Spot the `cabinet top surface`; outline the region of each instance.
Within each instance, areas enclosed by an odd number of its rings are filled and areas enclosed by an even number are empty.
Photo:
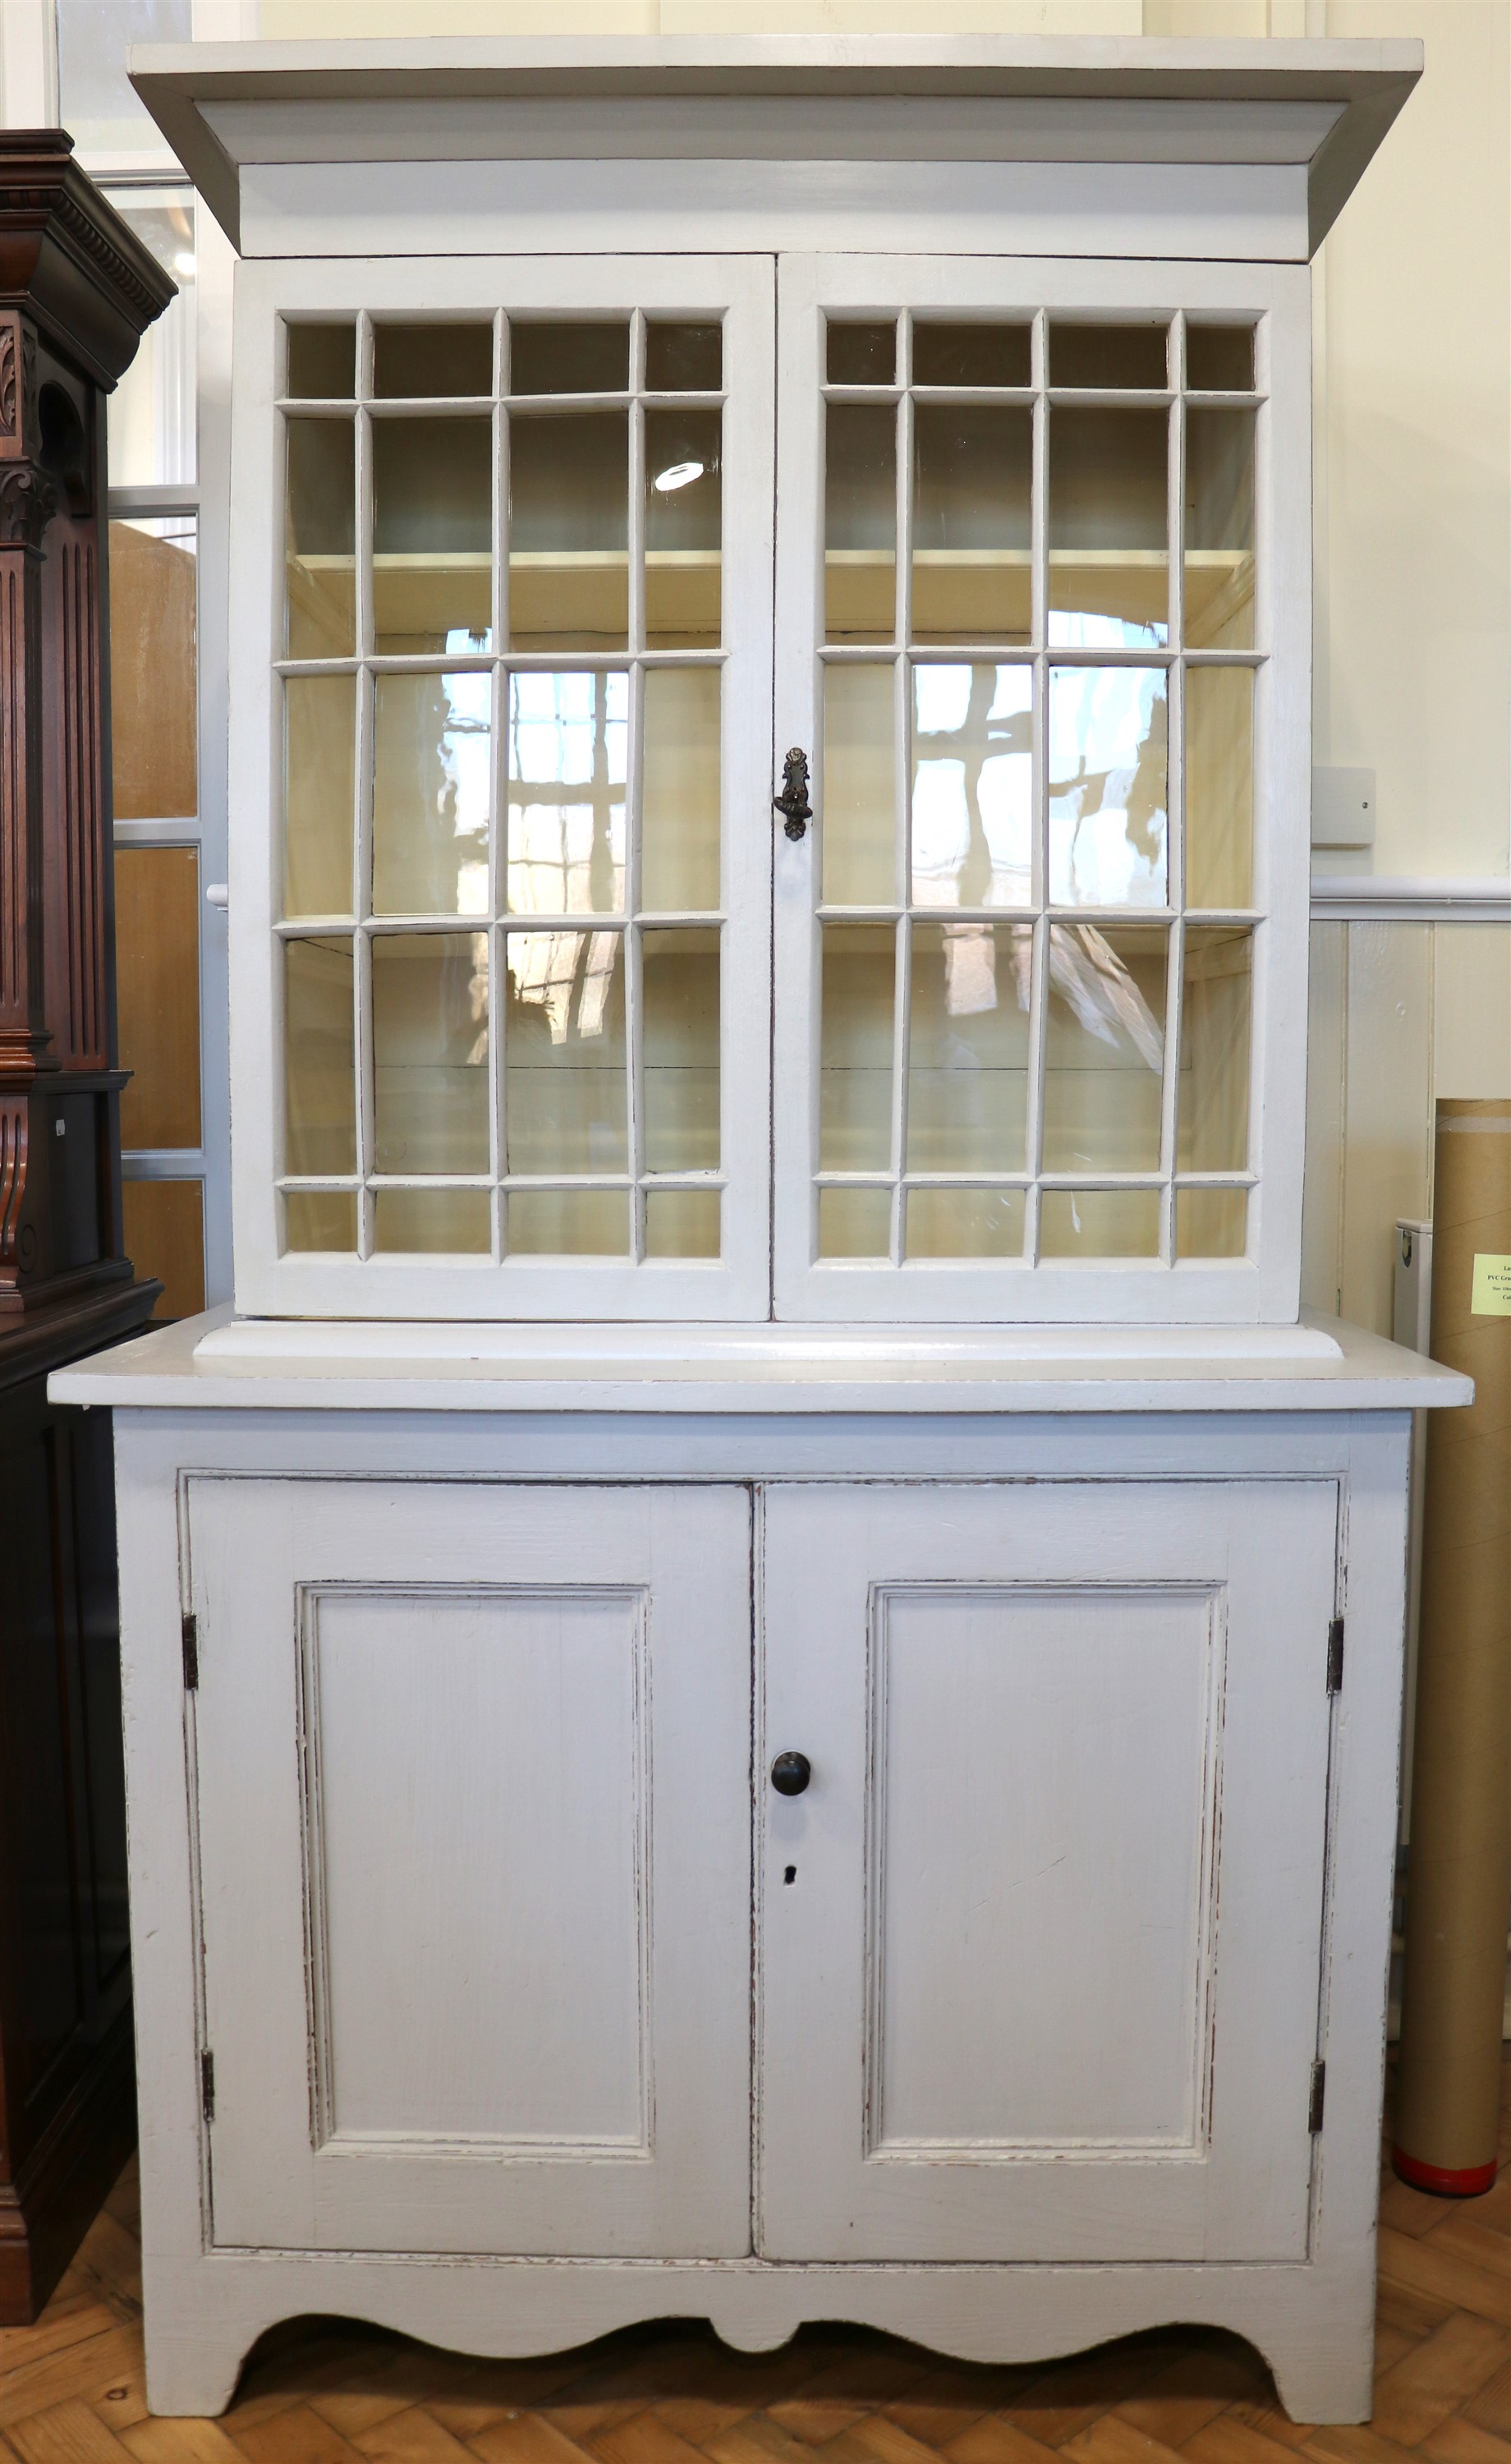
[[[1362,1329],[1309,1313],[1293,1329],[992,1328],[431,1325],[238,1319],[226,1308],[146,1335],[53,1375],[52,1400],[114,1408],[756,1414],[980,1415],[1400,1410],[1467,1405],[1474,1392],[1468,1377]]]
[[[671,36],[624,39],[213,43],[132,48],[129,72],[142,99],[224,228],[237,240],[242,175],[251,165],[579,156],[911,159],[1304,166],[1311,247],[1324,237],[1423,70],[1419,41],[1294,39],[1187,41],[1148,38],[919,37],[806,38]]]

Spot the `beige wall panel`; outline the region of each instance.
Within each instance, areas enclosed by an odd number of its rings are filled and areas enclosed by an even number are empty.
[[[1344,1103],[1347,1079],[1346,1064],[1347,925],[1329,922],[1312,926],[1310,935],[1306,1131],[1301,1288],[1303,1305],[1331,1313],[1339,1308],[1342,1212]]]
[[[1356,923],[1347,927],[1347,1027],[1343,1196],[1342,1315],[1389,1336],[1392,1326],[1393,1226],[1399,1217],[1424,1217],[1428,1207],[1432,1130],[1432,933],[1430,925]]]
[[[1325,537],[1319,643],[1329,685],[1319,705],[1318,760],[1378,770],[1378,833],[1372,869],[1383,875],[1503,874],[1508,863],[1508,737],[1504,709],[1511,622],[1511,12],[1501,0],[1328,0],[1328,36],[1422,36],[1427,72],[1325,249]]]
[[[1136,34],[1146,30],[1142,0],[261,0],[257,30],[264,38],[508,36],[602,34],[841,34],[854,33],[930,35],[1012,33],[1108,35]],[[1243,18],[1243,25],[1214,27],[1213,32],[1247,31],[1256,11],[1252,5],[1215,8],[1216,16]],[[1265,33],[1263,0],[1259,1],[1257,33]]]
[[[1511,1096],[1511,928],[1499,924],[1473,925],[1440,924],[1434,928],[1434,1012],[1433,1041],[1434,1090],[1436,1097],[1493,1099]]]

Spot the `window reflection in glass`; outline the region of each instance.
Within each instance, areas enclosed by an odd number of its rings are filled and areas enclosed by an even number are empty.
[[[378,675],[374,689],[373,908],[377,914],[489,913],[489,844],[492,797],[492,680],[485,671]]]
[[[1099,929],[1089,925],[1054,925],[1050,932],[1050,980],[1043,1105],[1043,1169],[1053,1173],[1158,1171],[1161,1154],[1161,1093],[1165,1054],[1166,979],[1169,935],[1167,927]]]
[[[508,907],[518,914],[623,912],[625,894],[625,791],[629,681],[624,672],[516,672],[511,679],[508,731]]]
[[[624,935],[620,931],[510,933],[507,942],[508,990],[505,1041],[508,1168],[511,1174],[542,1177],[617,1172],[627,1170],[627,1085],[625,1060]],[[510,1245],[519,1247],[518,1220],[511,1213]]]
[[[917,642],[1028,642],[1032,624],[1031,533],[1032,412],[1025,407],[922,402],[914,410],[914,494],[911,633]]]
[[[917,664],[913,670],[911,901],[921,907],[1003,907],[1026,905],[1032,896],[1032,671],[1027,666]]]
[[[1138,668],[1051,669],[1048,726],[1049,836],[1049,897],[1053,904],[1090,906],[1163,906],[1167,899],[1167,683],[1164,670]]]

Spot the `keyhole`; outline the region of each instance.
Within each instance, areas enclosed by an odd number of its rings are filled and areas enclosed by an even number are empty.
[[[784,1871],[784,1883],[789,1885],[795,1882],[797,1870],[796,1865],[788,1865]]]

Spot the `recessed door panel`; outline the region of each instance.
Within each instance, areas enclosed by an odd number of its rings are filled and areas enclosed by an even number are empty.
[[[193,1704],[207,2047],[215,2059],[208,2153],[216,2246],[640,2255],[737,2255],[749,2247],[749,1502],[744,1490],[525,1487],[490,1484],[203,1479],[189,1484],[189,1531],[200,1672]]]
[[[1328,1731],[1325,1653],[1334,1580],[1336,1493],[1330,1483],[1040,1482],[964,1488],[775,1488],[765,1506],[761,1766],[781,1749],[806,1754],[813,1777],[800,1796],[765,1795],[763,1876],[761,2250],[781,2259],[1292,2260],[1305,2256],[1311,2160],[1307,2100],[1317,2034]]]

